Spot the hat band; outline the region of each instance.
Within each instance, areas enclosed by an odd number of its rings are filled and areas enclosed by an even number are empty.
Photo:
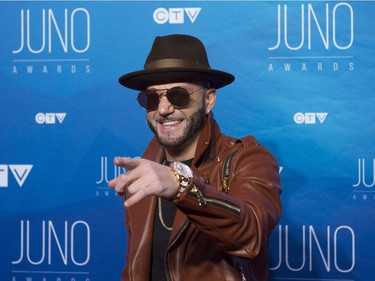
[[[210,68],[206,65],[204,65],[198,61],[194,60],[180,59],[159,59],[161,60],[156,60],[149,63],[145,65],[144,70],[149,70],[161,68],[184,68],[182,67],[189,68]]]

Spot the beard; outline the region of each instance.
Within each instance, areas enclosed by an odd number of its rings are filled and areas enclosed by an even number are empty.
[[[155,135],[155,136],[161,145],[167,148],[175,148],[186,145],[197,136],[204,124],[206,120],[206,116],[204,107],[202,107],[194,113],[190,118],[186,120],[186,125],[181,136],[177,138],[174,138],[166,136],[160,136],[157,130],[156,125],[152,124],[147,118],[147,122],[151,130]]]

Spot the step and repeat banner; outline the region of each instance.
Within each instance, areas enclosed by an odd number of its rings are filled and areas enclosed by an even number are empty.
[[[190,34],[199,37],[206,45],[212,67],[233,73],[237,77],[234,83],[218,91],[218,99],[214,112],[225,134],[236,136],[253,135],[277,157],[283,186],[283,217],[271,236],[270,280],[374,280],[375,242],[375,2],[370,1],[42,1],[0,1],[0,225],[0,281],[106,281],[119,280],[126,258],[126,232],[121,198],[107,186],[107,181],[125,171],[113,166],[114,156],[140,156],[152,136],[146,123],[144,110],[137,105],[136,92],[122,87],[117,82],[118,77],[127,72],[142,69],[155,36],[176,33]]]

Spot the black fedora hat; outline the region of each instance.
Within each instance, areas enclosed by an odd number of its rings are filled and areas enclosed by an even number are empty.
[[[235,78],[232,74],[223,71],[212,69],[209,64],[206,51],[202,42],[195,37],[187,35],[174,34],[171,35],[156,37],[154,41],[150,52],[148,56],[143,70],[127,73],[119,78],[119,82],[126,87],[137,90],[143,90],[151,85],[189,81],[196,79],[207,80],[212,88],[220,88],[233,82]]]

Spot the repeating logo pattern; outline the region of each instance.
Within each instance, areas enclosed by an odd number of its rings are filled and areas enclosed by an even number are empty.
[[[281,165],[279,171],[283,186],[282,198],[284,214],[273,235],[270,267],[272,280],[282,279],[347,280],[366,281],[371,274],[371,255],[375,250],[368,242],[375,234],[373,229],[366,223],[371,217],[375,200],[375,170],[373,120],[373,84],[374,46],[373,33],[375,4],[371,1],[347,2],[326,1],[277,3],[270,1],[208,1],[198,4],[146,1],[135,4],[127,1],[114,1],[106,4],[71,1],[17,3],[0,1],[0,20],[4,26],[0,32],[4,41],[0,49],[0,101],[2,121],[0,139],[0,224],[8,226],[0,230],[0,258],[5,264],[0,269],[0,276],[6,280],[64,281],[114,280],[120,276],[125,260],[121,246],[126,247],[122,200],[108,185],[108,181],[127,171],[112,164],[113,155],[141,155],[150,138],[150,131],[137,110],[117,82],[119,75],[138,68],[147,54],[148,43],[157,35],[172,33],[194,34],[207,44],[211,65],[235,74],[236,82],[220,90],[215,115],[228,135],[252,134],[274,154]]]

